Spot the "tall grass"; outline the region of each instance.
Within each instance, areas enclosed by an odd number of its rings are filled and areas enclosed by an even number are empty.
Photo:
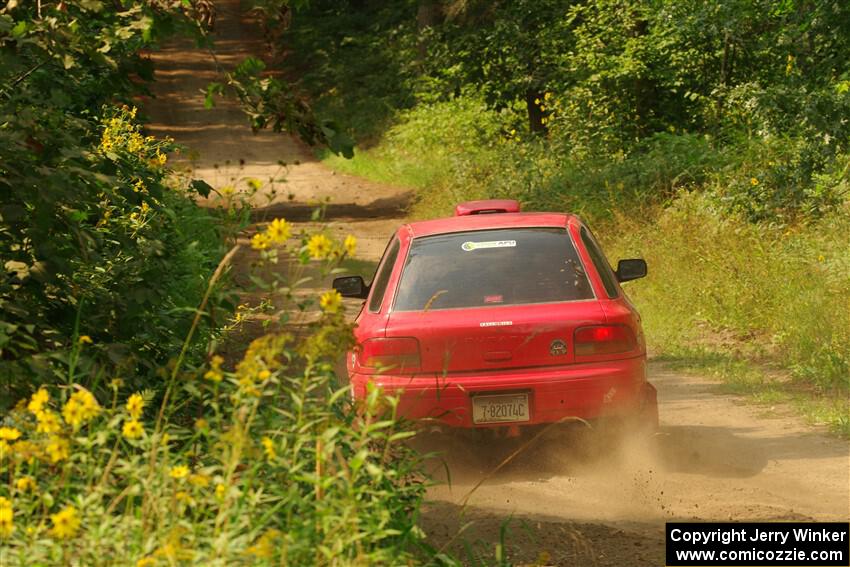
[[[644,256],[651,267],[651,276],[644,281],[629,287],[629,292],[642,311],[651,345],[658,354],[680,354],[695,351],[733,352],[778,363],[823,393],[847,392],[850,387],[850,306],[847,292],[850,284],[850,216],[844,210],[812,223],[788,228],[753,224],[724,214],[703,194],[684,194],[649,223],[620,213],[618,220],[604,232],[610,257]]]

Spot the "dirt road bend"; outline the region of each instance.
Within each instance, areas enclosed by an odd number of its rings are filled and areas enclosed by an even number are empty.
[[[674,520],[847,520],[850,514],[850,445],[807,426],[780,407],[764,416],[764,409],[745,404],[735,397],[718,393],[718,385],[704,378],[677,373],[653,363],[650,374],[659,391],[661,429],[653,440],[630,440],[601,454],[585,452],[555,436],[543,438],[469,495],[470,491],[507,449],[496,440],[471,447],[451,435],[438,438],[446,466],[435,467],[435,474],[445,482],[432,488],[423,515],[424,528],[435,546],[452,548],[462,559],[491,556],[503,530],[514,562],[542,561],[550,565],[663,565],[663,522]],[[263,181],[263,189],[253,199],[256,219],[277,217],[306,221],[312,203],[329,198],[328,214],[334,230],[359,237],[359,255],[366,261],[377,261],[392,229],[401,222],[409,193],[402,189],[332,172],[316,160],[310,151],[292,137],[266,132],[253,135],[237,105],[221,101],[212,111],[204,108],[202,90],[208,82],[220,79],[219,67],[231,68],[247,55],[264,56],[265,46],[257,23],[239,13],[239,1],[217,2],[216,56],[187,42],[175,42],[152,54],[157,70],[154,98],[144,104],[151,134],[171,136],[189,148],[176,163],[214,186],[245,190],[248,178]]]

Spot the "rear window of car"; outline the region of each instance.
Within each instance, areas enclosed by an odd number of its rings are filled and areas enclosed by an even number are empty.
[[[405,263],[394,306],[395,311],[418,311],[558,302],[593,299],[594,295],[571,238],[564,228],[522,228],[454,233],[417,238],[413,241]]]

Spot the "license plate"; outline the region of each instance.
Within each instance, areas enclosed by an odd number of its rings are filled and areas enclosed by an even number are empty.
[[[476,424],[518,422],[530,421],[528,394],[524,394],[486,395],[474,396],[472,400],[473,410],[473,421]]]

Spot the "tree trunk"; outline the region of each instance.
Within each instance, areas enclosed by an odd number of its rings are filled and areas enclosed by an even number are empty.
[[[526,103],[529,122],[529,128],[532,133],[545,133],[546,127],[543,121],[544,113],[539,106],[542,104],[544,95],[537,89],[532,89],[526,90]]]

